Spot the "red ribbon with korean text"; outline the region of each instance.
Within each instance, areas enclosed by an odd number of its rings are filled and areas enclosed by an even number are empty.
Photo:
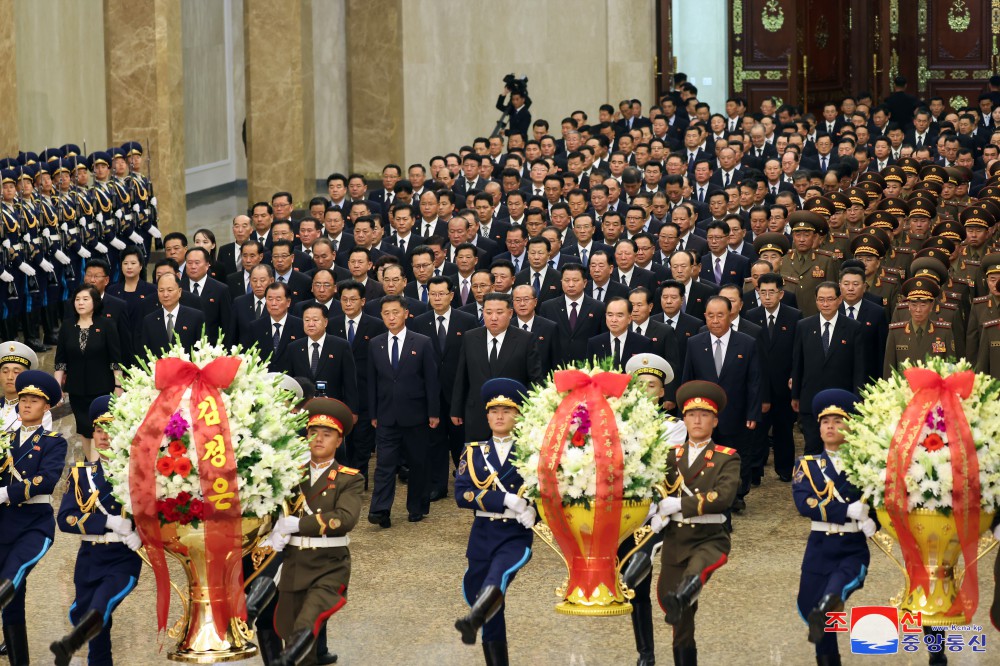
[[[909,582],[909,593],[922,586],[929,594],[929,575],[909,523],[908,491],[905,478],[916,450],[920,443],[927,413],[939,403],[942,408],[950,455],[953,480],[952,510],[963,555],[967,568],[958,594],[947,615],[963,613],[969,622],[978,604],[978,587],[976,561],[979,532],[981,493],[979,478],[978,459],[970,427],[961,402],[971,394],[975,379],[974,371],[965,371],[943,377],[933,370],[921,368],[910,368],[903,372],[914,394],[902,416],[893,438],[888,456],[885,492],[885,505],[899,540]]]
[[[539,494],[547,523],[569,566],[568,594],[579,587],[589,598],[603,583],[611,593],[616,589],[616,575],[615,560],[618,546],[623,490],[623,453],[614,414],[606,397],[621,397],[630,381],[630,375],[606,372],[591,376],[579,370],[563,370],[553,374],[557,391],[569,393],[562,400],[546,432],[538,465]],[[591,438],[593,443],[596,472],[596,489],[593,534],[582,534],[582,543],[577,541],[563,512],[563,499],[556,474],[566,445],[568,429],[574,409],[581,403],[585,403],[591,415]]]
[[[169,579],[156,503],[155,461],[163,438],[163,430],[169,419],[177,410],[185,391],[190,387],[193,422],[192,433],[199,457],[199,477],[205,502],[204,526],[209,598],[217,633],[224,638],[232,617],[246,618],[245,596],[237,592],[243,589],[241,561],[242,519],[237,489],[237,474],[228,421],[220,391],[231,384],[241,363],[238,357],[219,357],[200,369],[193,363],[176,358],[159,359],[155,366],[155,386],[160,391],[133,439],[130,455],[130,489],[134,518],[156,580],[158,631],[166,628],[170,600]]]

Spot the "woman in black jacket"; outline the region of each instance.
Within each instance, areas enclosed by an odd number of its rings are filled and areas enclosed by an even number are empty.
[[[93,425],[89,417],[89,406],[96,397],[114,392],[118,396],[121,392],[121,348],[116,326],[109,320],[100,316],[102,303],[99,292],[91,286],[81,284],[72,294],[75,316],[71,326],[68,321],[61,327],[55,354],[55,378],[69,395],[69,401],[76,420],[78,434],[83,438],[84,455],[89,454],[93,433]]]

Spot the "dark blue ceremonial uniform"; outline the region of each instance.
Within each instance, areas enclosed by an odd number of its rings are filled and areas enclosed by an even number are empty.
[[[470,607],[482,588],[497,585],[504,593],[518,571],[530,560],[532,552],[533,531],[524,527],[514,518],[494,518],[478,516],[474,519],[469,538],[466,554],[469,564],[463,580],[463,596]],[[513,466],[514,447],[501,464],[492,438],[483,442],[468,443],[459,463],[455,484],[455,496],[458,507],[503,515],[505,511],[504,500],[506,493],[517,493],[524,481]],[[506,641],[506,628],[502,606],[494,617],[483,625],[482,642]],[[497,476],[489,480],[495,471]]]
[[[92,666],[112,664],[111,637],[111,617],[114,610],[136,585],[142,564],[141,559],[113,534],[107,524],[107,516],[124,516],[123,508],[112,496],[112,489],[100,462],[90,463],[79,462],[70,472],[69,483],[58,513],[58,524],[61,531],[72,534],[97,535],[99,541],[82,541],[78,553],[74,573],[75,599],[69,611],[69,619],[75,626],[89,610],[94,609],[102,614],[104,626],[100,633],[89,642],[88,664]],[[103,539],[114,539],[110,543]]]
[[[24,625],[26,577],[53,544],[55,523],[50,500],[45,497],[52,493],[62,474],[67,452],[67,441],[59,433],[45,430],[41,427],[29,429],[21,427],[14,436],[8,459],[0,476],[0,485],[7,488],[9,503],[0,506],[0,580],[11,580],[17,590],[14,599],[4,608],[2,613],[4,625]]]
[[[803,562],[797,604],[801,616],[805,619],[824,597],[833,594],[845,601],[851,593],[862,587],[868,571],[870,556],[866,536],[860,531],[844,533],[813,530],[809,536]],[[837,525],[856,524],[846,513],[850,504],[861,499],[861,492],[848,482],[842,469],[836,469],[827,451],[820,454],[803,456],[796,467],[792,488],[794,501],[800,514],[812,520]],[[816,647],[817,655],[838,654],[836,633],[826,633]]]

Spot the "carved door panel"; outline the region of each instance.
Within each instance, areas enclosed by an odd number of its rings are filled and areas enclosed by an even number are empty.
[[[770,97],[778,98],[778,104],[786,100],[794,102],[798,96],[796,76],[789,76],[789,65],[797,62],[797,2],[793,0],[730,0],[730,30],[731,90],[733,94],[746,98],[749,111],[756,112],[765,98]]]
[[[804,99],[803,110],[819,116],[825,102],[839,100],[851,92],[851,80],[849,68],[850,52],[849,22],[850,18],[849,0],[799,0],[799,26],[800,46],[803,58],[798,69],[800,97]]]

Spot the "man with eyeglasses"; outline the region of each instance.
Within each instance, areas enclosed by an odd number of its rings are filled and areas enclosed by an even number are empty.
[[[541,371],[545,377],[555,368],[556,363],[555,352],[557,328],[556,322],[536,314],[536,309],[538,302],[530,285],[520,285],[514,287],[512,291],[513,299],[513,308],[516,316],[511,325],[532,334],[538,352]]]
[[[298,303],[308,299],[311,288],[310,278],[300,272],[293,270],[293,263],[294,259],[292,242],[288,240],[276,240],[271,253],[271,264],[274,269],[276,283],[285,284],[289,287],[289,294],[293,303]]]
[[[382,270],[382,285],[386,295],[399,296],[403,299],[408,318],[411,319],[427,311],[428,307],[419,300],[405,296],[405,291],[407,279],[400,264],[388,264]],[[372,316],[379,316],[381,312],[381,302],[384,297],[376,299],[368,299],[363,312]]]
[[[428,305],[428,293],[429,281],[434,275],[434,252],[428,245],[419,245],[410,252],[411,270],[414,280],[407,283],[404,294],[409,297],[418,300],[424,305]]]

